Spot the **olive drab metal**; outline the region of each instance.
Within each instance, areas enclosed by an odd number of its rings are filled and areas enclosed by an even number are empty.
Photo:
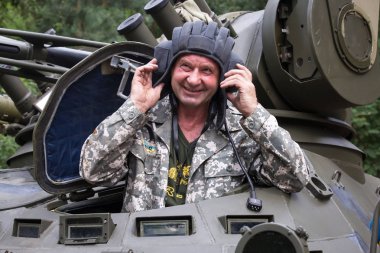
[[[351,142],[354,132],[350,119],[350,108],[371,103],[380,97],[380,65],[378,44],[379,0],[302,0],[268,0],[265,9],[259,11],[245,10],[215,14],[205,0],[170,1],[166,0],[150,0],[140,12],[126,18],[114,31],[128,40],[114,43],[93,41],[60,36],[52,30],[45,33],[38,33],[0,28],[0,85],[7,94],[0,95],[0,133],[13,137],[20,148],[6,161],[9,167],[0,170],[0,252],[193,252],[302,252],[325,253],[346,252],[350,253],[379,252],[379,179],[364,172],[363,165],[366,150],[361,150]],[[260,104],[276,117],[280,126],[288,131],[304,152],[311,171],[311,180],[300,192],[288,194],[273,187],[256,187],[256,197],[262,201],[262,209],[254,213],[245,206],[250,193],[248,185],[244,185],[221,197],[178,206],[130,213],[121,212],[126,185],[123,180],[111,187],[100,187],[84,182],[79,173],[79,157],[82,144],[100,122],[119,108],[128,96],[135,68],[146,63],[154,57],[154,46],[171,39],[173,28],[195,20],[214,22],[221,28],[227,29],[236,42],[232,53],[238,56],[251,71]],[[145,17],[151,18],[163,32],[157,39],[148,27]],[[156,163],[154,142],[145,141],[144,146],[150,153],[149,162]],[[40,94],[34,96],[24,83],[27,78],[36,82]],[[147,169],[143,172],[148,176],[154,173]],[[152,76],[156,82],[160,76]]]

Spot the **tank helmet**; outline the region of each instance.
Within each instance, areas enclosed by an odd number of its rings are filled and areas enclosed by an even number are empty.
[[[244,64],[239,56],[232,52],[235,41],[229,34],[229,30],[223,27],[219,28],[215,22],[211,22],[207,24],[202,21],[195,21],[193,22],[187,22],[181,27],[174,28],[172,36],[172,40],[164,41],[160,43],[155,47],[154,56],[158,62],[158,68],[155,73],[156,81],[153,86],[163,82],[165,86],[161,94],[161,98],[171,93],[171,69],[178,58],[182,55],[191,53],[207,57],[213,60],[218,64],[220,71],[219,81],[224,80],[224,73],[235,67],[237,63]],[[207,126],[217,117],[215,124],[216,128],[220,129],[224,123],[227,100],[224,90],[218,89],[212,100],[209,117]],[[175,105],[176,101],[175,96],[171,95],[171,103]]]
[[[242,60],[234,53],[232,51],[235,41],[229,34],[229,29],[223,27],[219,28],[215,22],[211,22],[207,24],[202,21],[196,21],[192,22],[187,22],[181,27],[174,28],[172,36],[172,40],[164,41],[160,43],[155,47],[154,56],[158,61],[158,70],[155,72],[159,79],[154,83],[156,85],[162,82],[166,83],[170,83],[170,78],[171,68],[180,55],[191,53],[196,54],[213,59],[220,66],[220,81],[222,81],[225,72],[235,67],[237,63],[242,63]]]

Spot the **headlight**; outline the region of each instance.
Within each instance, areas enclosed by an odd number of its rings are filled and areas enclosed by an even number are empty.
[[[296,253],[309,253],[308,247],[306,242],[307,238],[307,234],[301,229],[295,231],[285,226],[279,224],[273,223],[264,223],[257,225],[251,229],[247,227],[245,232],[238,244],[235,252],[238,253]]]

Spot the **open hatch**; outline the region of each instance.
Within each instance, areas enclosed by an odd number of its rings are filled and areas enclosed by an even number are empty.
[[[133,73],[122,65],[132,61],[135,66],[146,64],[153,56],[153,48],[145,44],[134,42],[120,42],[103,47],[81,61],[61,77],[49,94],[34,131],[34,155],[35,177],[41,187],[46,191],[53,194],[64,194],[89,189],[93,186],[84,181],[79,174],[79,162],[82,145],[86,139],[100,122],[119,108],[124,101],[118,92],[128,97]],[[119,86],[123,81],[126,89],[120,92]]]

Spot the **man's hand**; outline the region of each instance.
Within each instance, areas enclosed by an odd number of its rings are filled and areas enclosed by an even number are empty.
[[[227,97],[238,110],[242,113],[245,118],[252,114],[255,110],[258,104],[254,83],[253,85],[252,80],[252,75],[250,71],[244,66],[240,64],[236,64],[237,68],[229,71],[225,73],[225,79],[221,82],[220,86],[223,90],[229,87],[235,87],[238,91],[235,93],[230,93],[226,92]]]
[[[152,85],[152,74],[158,67],[157,63],[157,59],[153,59],[145,65],[138,67],[135,72],[132,82],[131,88],[130,97],[136,107],[143,113],[144,113],[154,106],[158,102],[162,90],[165,83],[161,83],[153,88]]]

